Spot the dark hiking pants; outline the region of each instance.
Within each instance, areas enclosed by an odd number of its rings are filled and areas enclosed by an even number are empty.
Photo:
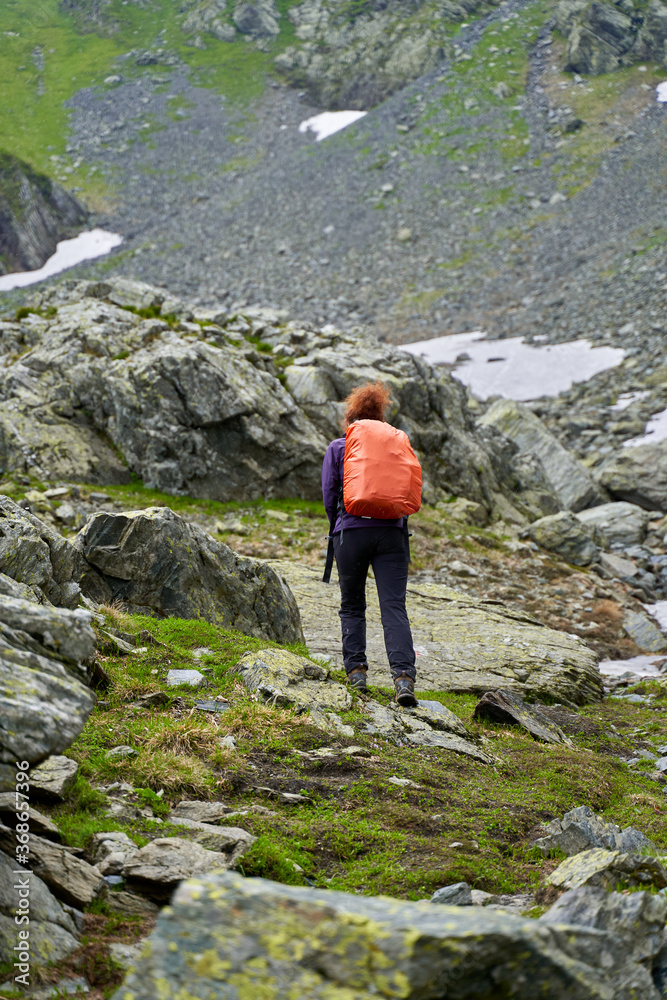
[[[406,592],[409,556],[407,534],[399,526],[348,529],[344,531],[342,545],[340,533],[334,537],[334,550],[338,571],[341,593],[340,613],[344,664],[347,673],[359,666],[367,667],[366,648],[366,583],[369,566],[373,567],[380,607],[386,649],[393,680],[403,672],[414,679],[416,675],[413,642],[406,607]]]

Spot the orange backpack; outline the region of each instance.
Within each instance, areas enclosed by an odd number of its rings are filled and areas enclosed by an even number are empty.
[[[420,464],[404,432],[383,421],[365,419],[356,421],[347,428],[344,457],[343,492],[344,510],[350,514],[363,517],[386,519],[396,519],[419,511],[421,504],[422,472]]]

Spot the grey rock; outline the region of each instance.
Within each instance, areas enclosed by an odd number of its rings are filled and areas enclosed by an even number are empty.
[[[182,800],[173,809],[171,815],[175,818],[179,819],[183,818],[203,823],[214,824],[223,819],[231,809],[220,802],[214,802],[195,800]]]
[[[643,612],[638,612],[626,609],[623,620],[623,628],[641,649],[647,652],[661,652],[667,648],[667,637],[650,617]]]
[[[654,886],[659,889],[667,887],[667,869],[663,866],[661,858],[593,847],[566,858],[547,878],[545,883],[564,889],[576,888],[587,885],[615,889],[621,885],[633,888]]]
[[[256,0],[256,2],[248,3],[239,3],[235,8],[233,17],[237,28],[242,33],[258,38],[276,36],[279,32],[279,15],[276,5],[270,0]]]
[[[183,684],[194,687],[199,687],[206,681],[206,677],[199,671],[195,669],[173,669],[168,671],[167,678],[167,685],[171,687],[178,686]]]
[[[583,886],[566,892],[539,918],[540,922],[555,925],[581,926],[613,934],[618,938],[620,946],[638,963],[646,964],[649,968],[663,946],[665,921],[667,916],[667,899],[644,892],[623,894],[592,886]]]
[[[93,834],[91,846],[91,852],[94,863],[99,869],[103,876],[109,875],[120,874],[127,859],[135,854],[139,848],[130,838],[127,834],[121,831],[112,831]]]
[[[443,585],[420,582],[408,584],[407,607],[414,640],[424,651],[418,662],[418,690],[451,691],[480,694],[501,687],[510,687],[523,697],[527,695],[581,704],[602,698],[602,680],[597,666],[598,658],[578,637],[547,628],[525,613],[512,610],[498,603],[477,601]],[[336,658],[340,632],[338,588],[321,583],[321,573],[297,563],[273,563],[285,577],[298,601],[308,647],[313,655]],[[379,627],[369,629],[367,649],[370,664],[369,679],[371,684],[386,685],[390,674]],[[369,622],[380,624],[379,606],[373,588],[367,588],[367,617]]]
[[[422,747],[439,747],[474,759],[486,764],[496,764],[496,759],[470,740],[466,740],[456,735],[430,730],[407,733],[404,741],[411,745]]]
[[[597,815],[587,806],[581,806],[567,812],[561,820],[553,820],[546,827],[547,835],[536,840],[534,844],[546,857],[555,849],[561,850],[569,857],[591,848],[604,848],[610,851],[619,851],[631,854],[656,851],[655,845],[640,831],[632,827],[621,829],[615,824],[607,822]]]
[[[450,710],[439,702],[419,699],[416,708],[406,708],[396,705],[392,705],[392,711],[400,716],[405,717],[406,721],[410,719],[417,719],[428,724],[433,729],[457,734],[461,736],[468,736],[469,734],[463,722]]]
[[[573,565],[585,566],[596,560],[600,552],[588,528],[580,522],[574,514],[568,511],[563,511],[558,514],[545,517],[533,522],[527,530],[530,538],[545,549],[555,552]]]
[[[77,857],[64,847],[37,836],[30,836],[30,860],[32,870],[42,879],[57,898],[67,904],[81,910],[89,906],[99,893],[103,884],[102,875],[98,868]]]
[[[115,747],[114,747],[105,752],[105,759],[111,762],[123,760],[129,757],[136,756],[138,752],[135,748],[125,745],[120,745]]]
[[[187,10],[187,15],[181,26],[183,31],[187,35],[196,35],[200,33],[207,33],[221,41],[233,41],[235,34],[234,28],[222,20],[221,16],[225,11],[227,5],[225,0],[192,0],[180,8]],[[163,312],[175,313],[175,309],[163,308]]]
[[[615,545],[626,546],[640,543],[645,539],[647,523],[650,519],[649,513],[638,505],[621,501],[603,504],[577,513],[577,518],[585,524],[596,529],[604,538],[609,545]]]
[[[19,925],[15,921],[18,905],[20,913],[29,912],[30,952],[33,961],[42,964],[59,961],[67,956],[79,945],[78,934],[74,921],[52,894],[44,881],[35,874],[22,874],[15,871],[17,866],[6,854],[0,853],[0,961],[13,963],[15,959],[14,947],[17,942],[17,932]],[[29,905],[29,910],[23,909],[19,901],[18,879],[24,888],[27,881],[28,896],[23,895]]]
[[[461,882],[443,887],[437,890],[430,899],[431,903],[442,905],[459,906],[469,906],[473,905],[473,901],[471,887],[465,882]]]
[[[638,569],[635,563],[614,553],[600,552],[599,564],[605,576],[612,579],[629,579],[637,575]]]
[[[0,597],[0,620],[5,627],[4,634],[7,639],[12,635],[14,641],[20,640],[24,649],[61,662],[74,671],[76,677],[81,675],[79,664],[93,655],[95,638],[90,625],[92,618],[91,612],[81,609],[73,611],[36,604],[18,599]]]
[[[18,583],[26,585],[32,592],[56,605],[76,608],[79,601],[79,590],[76,584],[81,568],[81,557],[72,544],[51,527],[7,497],[0,495],[0,571]]]
[[[636,60],[653,59],[667,66],[667,4],[658,0],[650,0],[644,12],[643,23],[638,33],[636,42],[633,48],[633,55]]]
[[[3,194],[1,205],[2,221],[0,228],[0,257],[3,261],[3,271],[28,271],[40,268],[55,251],[57,242],[74,234],[75,229],[82,225],[87,217],[86,209],[59,184],[9,153],[3,152],[0,158],[0,178]]]
[[[659,442],[622,449],[602,464],[596,472],[596,477],[602,486],[616,499],[631,502],[650,511],[659,510],[667,513],[667,439]]]
[[[174,888],[184,879],[219,868],[227,868],[233,861],[226,854],[208,850],[193,841],[175,837],[157,838],[128,859],[123,867],[123,874],[130,888],[138,890],[143,894],[156,901],[161,902],[168,900]]]
[[[26,600],[35,603],[43,603],[44,598],[41,592],[25,584],[17,582],[5,574],[0,572],[0,595],[18,599]]]
[[[448,715],[440,715],[431,709],[418,714],[418,709],[406,710],[394,705],[388,708],[369,698],[363,705],[363,710],[369,721],[366,727],[368,732],[382,736],[398,744],[407,743],[414,746],[429,747],[440,747],[456,753],[471,757],[484,763],[494,763],[494,759],[470,738],[464,739],[459,733],[469,736],[462,722],[454,716],[451,720]],[[438,729],[432,728],[431,718],[438,722]]]
[[[495,895],[482,890],[471,889],[471,893],[472,905],[479,906],[483,906],[494,901],[497,897],[493,896]]]
[[[29,820],[30,831],[52,840],[59,842],[61,838],[60,831],[50,818],[36,809],[31,805],[27,805]],[[17,802],[16,794],[11,792],[0,793],[0,821],[10,827],[16,822]],[[22,803],[19,798],[19,806]]]
[[[596,75],[614,70],[621,64],[621,59],[633,46],[636,36],[636,28],[631,17],[621,12],[618,8],[601,0],[595,0],[586,7],[573,26],[568,42],[566,69],[583,74]]]
[[[426,902],[415,903],[283,885],[221,871],[180,884],[169,907],[163,910],[134,970],[113,998],[119,1000],[128,992],[138,1000],[152,1000],[159,987],[164,1000],[170,1000],[185,988],[194,995],[228,997],[245,992],[254,997],[267,986],[277,997],[292,994],[319,1000],[350,989],[359,1000],[401,992],[406,996],[429,998],[504,994],[519,1000],[561,1000],[565,995],[570,1000],[657,1000],[649,971],[620,947],[618,937],[582,926],[555,925],[484,907],[441,908]],[[195,957],[210,954],[212,965]],[[248,964],[247,954],[256,955],[256,964]],[[282,947],[272,946],[277,934]]]
[[[79,769],[78,762],[61,755],[55,755],[50,757],[30,773],[30,787],[31,795],[40,800],[54,802],[62,801],[68,790],[74,782]]]
[[[159,908],[157,904],[137,893],[121,890],[123,891],[115,891],[109,894],[107,901],[108,906],[113,913],[124,917],[128,916],[132,917],[149,918],[155,916],[159,912]]]
[[[243,854],[247,852],[257,838],[241,828],[220,826],[183,817],[177,816],[171,813],[168,820],[174,825],[186,828],[191,839],[205,848],[225,855],[227,859],[226,867],[236,867]]]
[[[520,402],[502,399],[495,402],[478,422],[483,426],[492,426],[515,443],[521,451],[531,453],[539,458],[549,483],[557,495],[562,508],[577,511],[602,501],[602,493],[586,470],[558,441],[535,414]]]
[[[571,742],[557,725],[536,707],[528,705],[512,691],[500,689],[492,692],[486,692],[476,706],[473,715],[475,720],[489,720],[494,722],[522,726],[537,740],[558,744]]]
[[[77,546],[93,569],[82,579],[82,588],[94,600],[113,598],[121,601],[132,610],[189,618],[201,618],[251,635],[286,643],[302,641],[298,607],[288,587],[276,572],[260,561],[240,556],[167,508],[149,508],[144,510],[118,514],[98,513],[75,538]]]
[[[327,711],[343,711],[351,707],[352,701],[350,693],[343,685],[328,678],[328,670],[303,657],[282,649],[268,649],[245,653],[235,668],[250,691],[256,691],[273,704],[281,706],[295,706],[304,710]]]
[[[69,746],[80,733],[94,705],[94,696],[79,678],[86,672],[68,657],[86,652],[91,656],[94,646],[94,637],[87,612],[74,612],[35,605],[29,602],[0,597],[0,791],[12,791],[15,787],[15,760],[38,764],[50,755],[58,754]],[[57,655],[68,658],[66,664],[34,650],[46,650],[42,643],[57,647]],[[5,623],[7,619],[13,623],[24,623],[18,630]]]

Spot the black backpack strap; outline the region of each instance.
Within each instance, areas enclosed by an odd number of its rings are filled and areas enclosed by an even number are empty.
[[[330,581],[334,558],[334,530],[337,517],[337,510],[330,522],[330,529],[328,537],[328,546],[323,577],[323,582],[328,584]]]
[[[323,582],[329,584],[334,558],[334,531],[338,515],[344,513],[343,492],[342,483],[339,490],[339,495],[337,508],[330,522],[330,529],[328,537],[328,546],[323,577]],[[342,524],[341,526],[341,544],[343,535]]]

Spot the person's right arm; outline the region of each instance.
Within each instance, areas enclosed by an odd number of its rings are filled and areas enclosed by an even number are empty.
[[[340,487],[340,475],[335,447],[336,443],[334,440],[329,446],[325,455],[322,468],[322,491],[324,504],[327,515],[330,521],[336,515],[338,506],[338,499]]]

